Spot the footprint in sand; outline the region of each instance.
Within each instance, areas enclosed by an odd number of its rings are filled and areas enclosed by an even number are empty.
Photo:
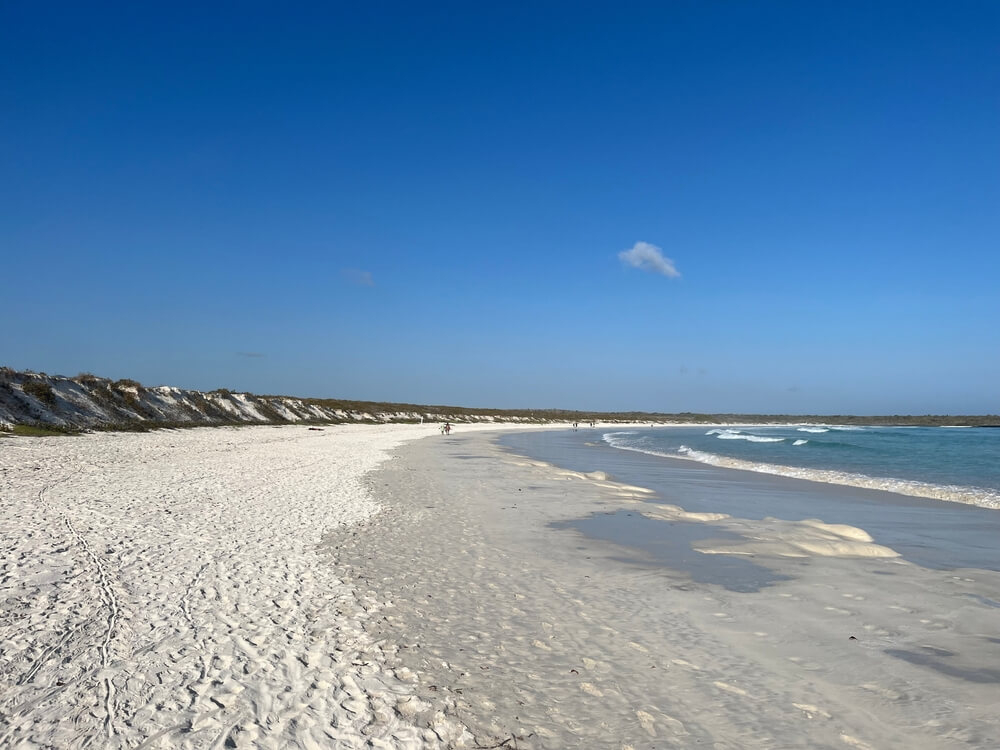
[[[845,734],[841,734],[840,737],[841,741],[850,746],[862,750],[872,750],[872,747],[868,744],[852,736]]]
[[[604,693],[591,683],[587,682],[582,682],[580,685],[581,690],[595,697],[602,698]]]
[[[824,610],[838,614],[845,615],[852,615],[853,613],[848,610],[830,606],[825,606]]]
[[[685,660],[681,659],[672,659],[671,662],[676,665],[696,671],[701,671],[701,668]]]
[[[720,689],[735,695],[737,695],[745,697],[749,695],[745,690],[727,683],[719,681],[714,681],[713,684]]]
[[[890,688],[871,683],[865,683],[860,685],[863,689],[876,694],[890,701],[899,701],[907,697],[900,693]]]
[[[652,737],[656,737],[655,721],[653,715],[641,710],[637,710],[636,715],[640,724],[644,731]]]
[[[803,658],[795,656],[785,658],[800,667],[808,671],[816,671],[821,669],[821,667],[814,663],[806,661]]]
[[[830,713],[815,706],[810,704],[798,703],[791,703],[794,707],[804,712],[807,718],[811,719],[818,716],[828,719],[832,718]]]
[[[688,733],[684,724],[679,720],[666,714],[661,713],[660,718],[661,722],[667,725],[672,733],[679,735],[687,735]]]

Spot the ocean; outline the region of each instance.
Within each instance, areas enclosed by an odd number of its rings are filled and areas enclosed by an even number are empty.
[[[988,428],[932,428],[807,426],[765,426],[605,428],[503,434],[497,444],[513,452],[578,472],[607,471],[616,481],[649,488],[657,494],[650,501],[670,503],[691,512],[724,513],[738,519],[816,520],[859,527],[913,563],[936,569],[977,568],[1000,571],[1000,430]],[[618,544],[635,545],[635,527],[626,532],[599,518],[579,530]],[[666,524],[656,524],[649,533],[675,533]]]
[[[1000,428],[978,428],[799,425],[795,426],[753,426],[652,428],[638,430],[602,431],[602,439],[612,447],[655,455],[682,458],[713,465],[843,485],[885,490],[903,494],[965,503],[1000,509]]]

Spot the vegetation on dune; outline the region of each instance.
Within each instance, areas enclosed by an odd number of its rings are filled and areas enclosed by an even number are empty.
[[[76,382],[89,387],[94,387],[109,382],[107,379],[100,377],[88,372],[82,372],[73,378]]]
[[[43,426],[22,424],[18,424],[13,426],[9,433],[13,435],[22,436],[40,437],[55,436],[68,436],[81,434],[80,430],[59,427],[57,426]]]
[[[134,380],[125,378],[114,382],[112,387],[117,391],[126,395],[126,396],[131,395],[134,397],[136,393],[142,393],[145,389],[140,382]]]
[[[308,398],[252,394],[220,388],[210,392],[179,391],[179,399],[172,405],[166,404],[155,391],[128,377],[114,381],[85,372],[72,379],[0,367],[0,405],[21,416],[18,421],[41,432],[20,431],[16,434],[62,434],[76,432],[81,429],[142,431],[151,429],[202,426],[245,426],[256,424],[405,423],[440,420],[457,422],[590,423],[602,424],[628,422],[664,424],[679,423],[707,424],[730,423],[778,424],[807,423],[858,425],[955,426],[1000,426],[1000,415],[867,415],[834,415],[642,412],[638,411],[601,412],[552,408],[540,409],[503,409],[320,398]],[[102,413],[85,415],[74,412],[75,406],[57,397],[52,380],[70,380],[81,388]],[[242,401],[260,416],[251,419]],[[72,427],[52,427],[53,420]]]
[[[56,406],[56,396],[51,386],[47,381],[39,380],[33,378],[24,382],[21,387],[25,393],[37,399],[48,406]]]
[[[679,413],[634,411],[608,412],[572,410],[554,408],[540,409],[498,409],[441,405],[423,405],[394,402],[375,402],[337,399],[297,398],[305,405],[316,405],[335,410],[376,414],[414,413],[419,416],[438,415],[526,420],[539,423],[560,422],[630,422],[719,424],[724,423],[784,424],[805,423],[818,423],[852,425],[953,426],[1000,426],[1000,415],[824,415],[705,413],[683,412]],[[393,419],[393,421],[420,421],[411,419]],[[267,396],[266,398],[291,398],[295,397]]]

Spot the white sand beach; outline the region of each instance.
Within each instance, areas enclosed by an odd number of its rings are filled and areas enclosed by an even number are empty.
[[[403,441],[437,433],[437,426],[387,426],[208,428],[139,434],[99,433],[75,438],[0,439],[0,537],[2,541],[0,646],[0,747],[421,747],[459,740],[464,729],[431,713],[414,698],[414,676],[386,666],[388,644],[371,641],[361,626],[385,605],[345,585],[318,551],[322,535],[338,527],[353,527],[379,511],[362,478]]]
[[[0,747],[285,748],[517,747],[523,748],[986,748],[1000,746],[999,576],[988,571],[931,571],[905,562],[857,528],[823,523],[750,522],[685,510],[599,473],[569,472],[511,455],[493,445],[483,427],[460,426],[447,438],[433,425],[225,428],[0,441],[0,602]],[[686,564],[753,557],[784,577],[754,593],[738,593],[636,557],[628,551],[553,525],[595,513],[644,513],[667,523],[721,525],[731,536],[698,542]]]

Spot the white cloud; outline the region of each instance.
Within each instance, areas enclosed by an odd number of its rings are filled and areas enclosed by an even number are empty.
[[[352,269],[344,269],[341,274],[348,282],[360,286],[374,286],[374,281],[371,273],[367,271]]]
[[[658,273],[670,278],[678,278],[681,274],[676,268],[672,260],[663,256],[660,248],[652,244],[639,241],[630,249],[619,252],[618,257],[626,265],[653,273]]]

